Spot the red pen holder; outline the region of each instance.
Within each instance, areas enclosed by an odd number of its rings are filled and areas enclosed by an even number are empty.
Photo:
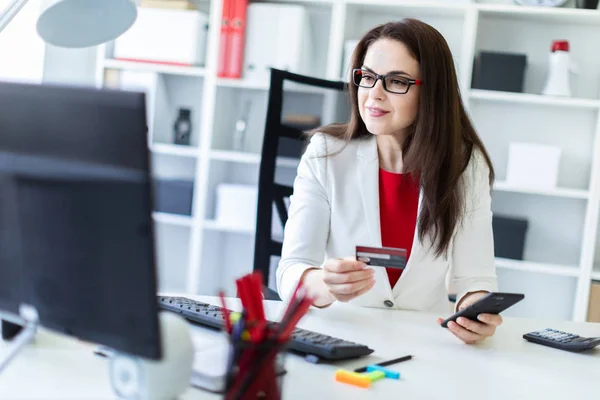
[[[258,343],[247,341],[240,341],[236,343],[230,341],[229,365],[224,400],[252,400],[256,399],[281,400],[283,376],[285,374],[284,363],[285,351],[279,343],[269,341]]]

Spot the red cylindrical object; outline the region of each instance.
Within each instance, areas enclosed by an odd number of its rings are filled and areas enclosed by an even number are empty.
[[[280,350],[277,343],[255,343],[242,341],[241,343],[232,343],[230,351],[233,351],[234,356],[232,370],[228,371],[228,376],[224,400],[281,400],[281,386],[283,377],[277,375],[277,371],[278,361]],[[235,357],[235,346],[241,346],[238,357]]]
[[[569,50],[569,42],[566,40],[556,40],[552,42],[552,46],[551,50],[552,52],[559,51],[564,51],[568,52]]]

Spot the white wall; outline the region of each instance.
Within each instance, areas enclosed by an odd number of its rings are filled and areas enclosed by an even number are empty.
[[[64,83],[78,85],[95,85],[96,51],[96,47],[92,47],[80,49],[74,49],[62,48],[46,44],[46,51],[44,63],[43,78],[43,83]]]
[[[30,0],[20,11],[0,34],[0,79],[10,81],[20,81],[36,83],[41,82],[43,73],[44,63],[44,43],[37,34],[35,28],[35,24],[40,10],[41,0]],[[11,2],[11,0],[0,0],[0,10],[4,11]]]
[[[80,49],[71,49],[58,47],[47,44],[45,46],[45,56],[43,68],[43,83],[61,83],[79,85],[95,85],[96,51],[96,47]],[[51,0],[37,0],[44,6],[49,4]]]

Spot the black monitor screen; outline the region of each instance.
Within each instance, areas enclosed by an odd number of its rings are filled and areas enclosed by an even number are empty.
[[[0,309],[17,315],[22,305],[35,306],[42,326],[83,339],[103,344],[120,351],[154,359],[161,357],[156,300],[156,278],[147,133],[144,94],[138,93],[59,86],[0,83]]]

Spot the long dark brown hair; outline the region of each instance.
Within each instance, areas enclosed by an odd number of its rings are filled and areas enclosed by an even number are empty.
[[[376,41],[382,39],[392,39],[403,43],[420,66],[422,84],[417,115],[402,146],[402,154],[405,171],[419,177],[419,183],[423,192],[422,207],[418,218],[419,240],[423,243],[426,235],[430,236],[437,256],[446,254],[456,226],[461,222],[465,211],[464,189],[460,177],[470,161],[473,151],[480,150],[489,169],[490,188],[494,180],[494,172],[491,161],[482,142],[468,117],[462,102],[452,55],[447,43],[441,34],[430,25],[415,19],[405,19],[398,22],[391,22],[375,27],[363,36],[353,53],[351,69],[361,68],[368,48]],[[371,136],[359,114],[358,101],[358,89],[352,82],[349,86],[349,96],[351,104],[351,117],[348,123],[325,126],[314,130],[347,141]]]

